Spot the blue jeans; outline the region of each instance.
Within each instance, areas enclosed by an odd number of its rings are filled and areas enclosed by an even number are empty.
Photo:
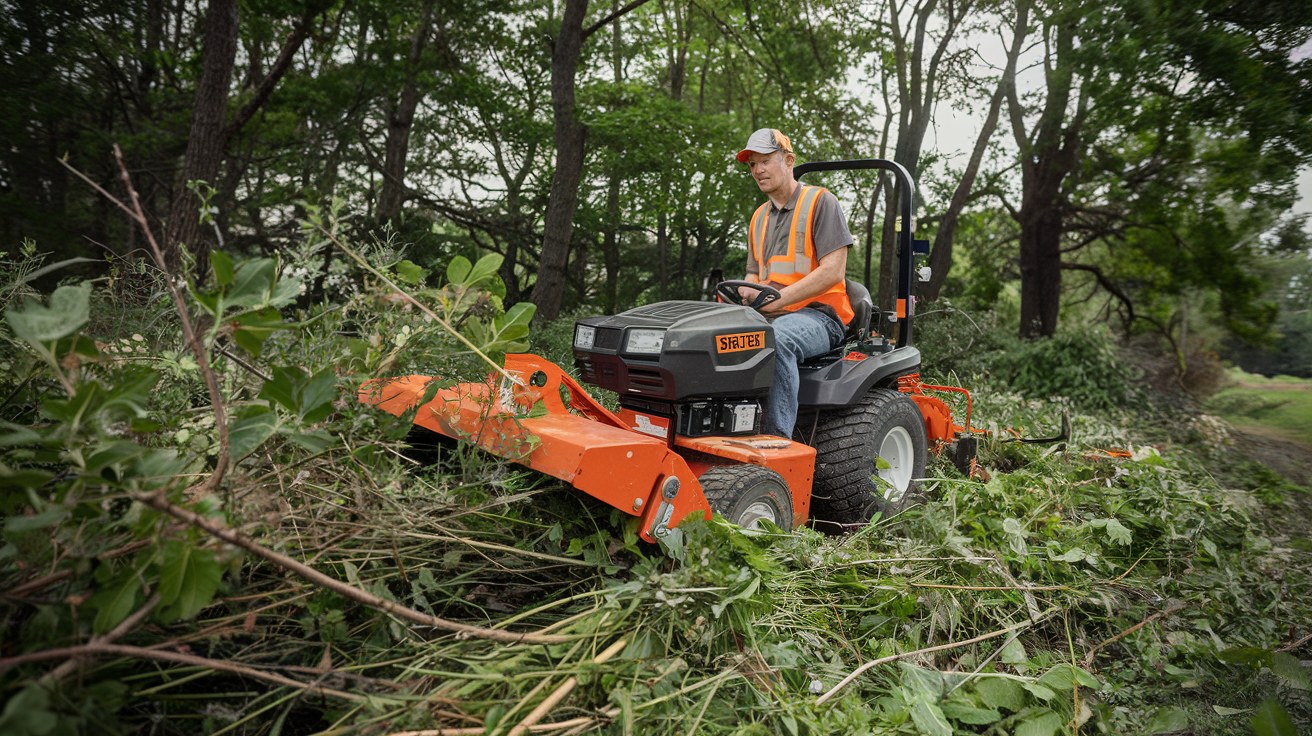
[[[845,329],[838,321],[815,309],[802,308],[773,320],[776,355],[775,374],[764,415],[762,432],[790,439],[797,418],[799,381],[799,365],[807,359],[828,353],[842,342]]]

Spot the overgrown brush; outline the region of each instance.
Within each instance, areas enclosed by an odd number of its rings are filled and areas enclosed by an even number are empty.
[[[689,523],[658,548],[639,543],[629,518],[535,473],[465,448],[441,447],[436,466],[418,467],[400,442],[410,425],[356,402],[364,379],[415,372],[477,379],[490,370],[460,342],[381,280],[382,273],[487,351],[521,350],[524,316],[501,310],[492,262],[455,262],[444,278],[402,261],[396,248],[355,248],[335,234],[331,212],[308,230],[312,247],[351,247],[366,260],[334,303],[296,307],[304,282],[273,260],[215,264],[216,281],[190,286],[191,310],[214,317],[203,335],[231,420],[231,470],[213,495],[184,494],[216,466],[220,444],[207,393],[169,312],[149,303],[113,322],[86,322],[113,290],[72,285],[47,305],[11,305],[10,324],[44,314],[58,327],[7,348],[35,369],[7,380],[1,462],[6,544],[0,554],[6,660],[31,655],[5,672],[4,732],[239,734],[445,732],[532,733],[959,733],[1022,734],[1167,732],[1246,733],[1254,717],[1312,725],[1305,670],[1312,616],[1312,550],[1287,543],[1267,520],[1276,506],[1292,514],[1293,486],[1268,494],[1240,488],[1198,436],[1154,447],[1120,394],[1070,393],[1072,376],[1098,377],[1113,369],[1092,335],[1033,350],[1070,369],[1024,396],[985,387],[976,394],[976,424],[998,428],[981,449],[989,481],[964,478],[943,460],[932,463],[924,504],[840,538],[803,530],[750,537],[719,521]],[[326,587],[267,557],[247,554],[157,510],[163,497],[350,588]],[[1059,447],[1005,443],[1007,426],[1030,433],[1050,430],[1058,406],[1032,397],[1066,394],[1075,436]],[[487,631],[559,637],[539,643],[491,641]],[[46,652],[89,644],[85,659],[40,659]],[[480,628],[475,637],[416,622],[424,618]],[[539,333],[558,348],[571,326],[562,320]],[[953,332],[958,347],[982,335]],[[415,615],[382,612],[394,603]]]

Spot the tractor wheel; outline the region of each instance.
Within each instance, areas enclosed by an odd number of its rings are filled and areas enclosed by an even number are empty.
[[[792,531],[793,511],[791,494],[782,476],[775,471],[761,466],[745,464],[713,467],[698,478],[703,491],[713,511],[750,533],[758,531],[760,522],[768,521],[785,532]]]
[[[924,476],[927,457],[927,438],[924,418],[915,402],[899,391],[888,389],[873,389],[854,405],[822,414],[816,429],[815,444],[817,452],[811,512],[818,521],[849,525],[867,522],[875,513],[900,503],[914,488],[916,479]],[[876,464],[876,457],[884,459],[891,467],[880,469]],[[884,482],[878,482],[871,478],[876,475]]]

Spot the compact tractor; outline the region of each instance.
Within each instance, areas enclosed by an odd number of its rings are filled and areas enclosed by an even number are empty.
[[[913,345],[915,255],[928,251],[927,241],[913,241],[911,230],[914,183],[905,168],[888,160],[871,159],[801,164],[794,169],[795,179],[811,172],[874,168],[892,173],[898,185],[901,222],[896,248],[898,287],[896,312],[876,315],[868,289],[849,279],[845,286],[855,315],[839,348],[802,365],[797,427],[792,438],[761,435],[762,403],[773,381],[775,355],[772,325],[757,309],[779,298],[779,292],[763,284],[728,280],[716,284],[717,301],[668,301],[575,322],[573,360],[583,382],[617,393],[619,413],[606,409],[560,367],[536,355],[508,354],[501,382],[467,383],[431,392],[433,377],[416,375],[364,384],[359,398],[398,416],[415,409],[415,427],[472,444],[573,484],[575,488],[641,520],[639,536],[653,542],[688,517],[707,518],[712,511],[747,530],[759,530],[763,521],[787,532],[810,521],[829,532],[861,526],[890,502],[899,500],[924,474],[928,451],[947,452],[963,471],[971,466],[977,441],[970,427],[970,395],[962,389],[920,383],[921,354]],[[956,424],[951,407],[935,394],[946,391],[965,393],[965,426]],[[756,290],[750,301],[740,295],[743,286]],[[871,322],[878,315],[886,327],[884,335]]]

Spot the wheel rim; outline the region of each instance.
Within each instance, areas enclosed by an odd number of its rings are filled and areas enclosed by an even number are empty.
[[[745,533],[758,534],[763,531],[760,527],[760,521],[768,521],[776,526],[780,525],[777,511],[773,504],[760,499],[748,506],[739,517],[738,525]]]
[[[909,432],[904,427],[896,426],[891,429],[882,440],[877,456],[887,462],[890,467],[877,469],[877,475],[893,487],[885,489],[884,496],[886,500],[894,501],[899,500],[909,487],[912,479],[914,464],[914,446]]]

